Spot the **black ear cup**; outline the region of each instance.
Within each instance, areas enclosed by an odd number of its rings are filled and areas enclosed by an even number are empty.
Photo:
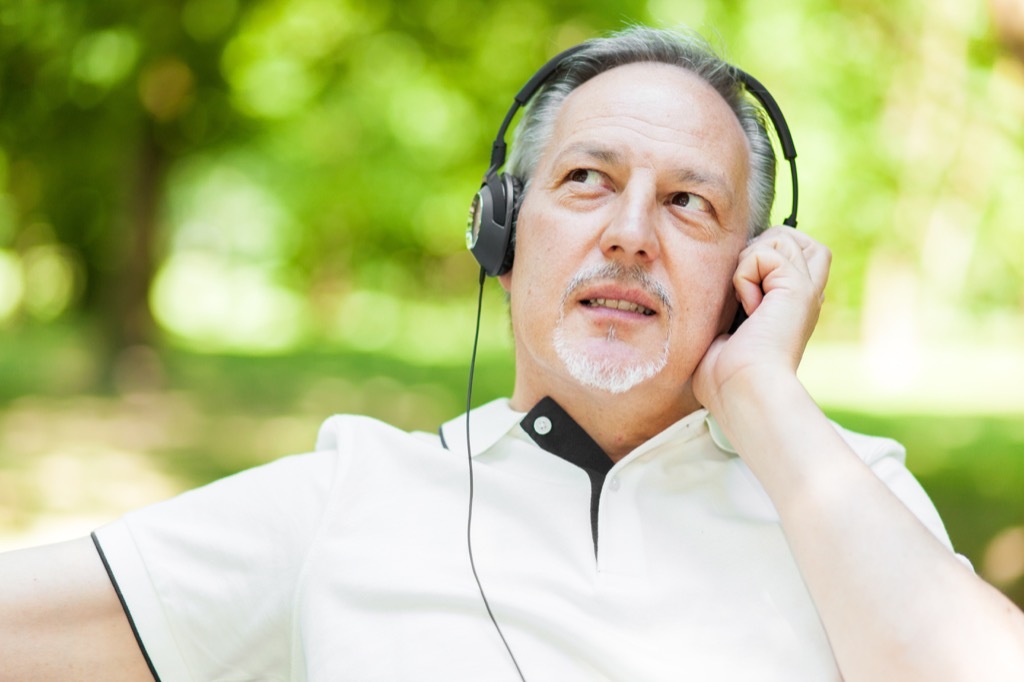
[[[506,114],[492,145],[491,160],[480,189],[471,204],[466,233],[466,243],[486,275],[497,276],[508,272],[512,265],[515,218],[523,187],[518,180],[507,174],[498,174],[499,169],[504,165],[507,147],[504,140],[505,134],[517,111],[526,103],[568,56],[584,48],[587,44],[580,44],[559,53],[538,70],[515,96],[512,105]]]
[[[513,256],[512,246],[517,204],[517,194],[522,185],[509,174],[488,174],[472,203],[467,222],[466,241],[468,247],[488,276],[498,276],[507,272],[511,267]]]

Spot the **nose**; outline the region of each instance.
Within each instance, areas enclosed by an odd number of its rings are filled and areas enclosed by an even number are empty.
[[[600,247],[607,258],[619,260],[629,264],[647,264],[657,259],[660,255],[660,246],[657,235],[656,226],[658,203],[653,184],[638,178],[628,184],[615,200],[614,210],[601,235]]]

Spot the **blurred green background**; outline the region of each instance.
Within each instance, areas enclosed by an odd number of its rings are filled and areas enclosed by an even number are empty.
[[[831,246],[835,256],[827,306],[801,372],[829,414],[851,428],[896,437],[908,446],[908,462],[934,498],[956,545],[988,580],[1024,605],[1024,160],[1024,4],[1019,0],[783,0],[673,1],[405,0],[107,0],[103,2],[0,0],[0,545],[9,547],[78,534],[124,511],[285,453],[309,449],[320,421],[332,412],[359,411],[428,432],[463,408],[477,268],[461,244],[466,210],[487,161],[490,141],[515,92],[540,64],[560,49],[631,22],[694,26],[770,88],[789,118],[800,156],[802,228]],[[486,292],[477,403],[511,390],[511,344],[501,294],[492,282]],[[788,206],[789,185],[781,181],[779,206]]]

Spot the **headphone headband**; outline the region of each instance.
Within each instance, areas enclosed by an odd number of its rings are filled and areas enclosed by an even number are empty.
[[[736,73],[748,92],[759,101],[774,127],[782,149],[784,158],[789,162],[791,173],[792,195],[792,208],[791,213],[782,223],[795,228],[797,223],[798,193],[798,183],[795,159],[797,154],[790,130],[781,109],[772,95],[759,81],[745,71],[737,68]]]
[[[525,105],[566,58],[584,48],[587,44],[580,44],[560,52],[543,65],[520,90],[515,96],[513,104],[507,113],[497,133],[492,147],[491,162],[488,173],[496,172],[504,164],[507,146],[504,139],[507,130],[514,116],[521,107]]]

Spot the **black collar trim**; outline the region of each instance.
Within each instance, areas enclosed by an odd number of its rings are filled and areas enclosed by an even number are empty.
[[[544,397],[520,422],[521,427],[541,448],[583,469],[589,476],[591,483],[591,523],[595,554],[598,546],[598,517],[600,497],[605,478],[614,463],[611,459],[578,423],[559,405],[551,397]]]
[[[551,397],[545,397],[524,417],[520,424],[527,434],[543,449],[585,469],[605,474],[611,469],[614,463],[582,427],[556,402]]]

